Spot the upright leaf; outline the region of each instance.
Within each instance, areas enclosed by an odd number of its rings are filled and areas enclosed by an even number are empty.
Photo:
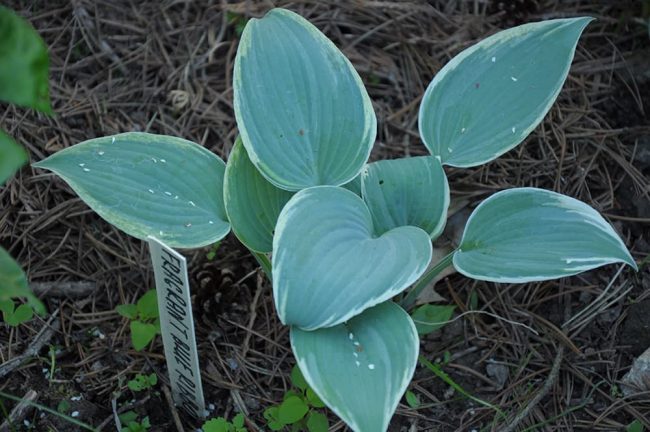
[[[172,247],[187,248],[207,246],[222,239],[230,229],[223,202],[223,179],[225,168],[224,162],[208,150],[192,142],[174,137],[141,133],[125,133],[114,136],[92,139],[63,150],[34,165],[52,171],[64,179],[83,200],[103,218],[128,234],[140,239],[154,236]]]
[[[392,302],[386,302],[367,310],[346,323],[333,327],[308,332],[292,327],[291,332],[292,349],[305,379],[327,406],[343,420],[356,432],[385,432],[391,418],[414,373],[419,349],[419,340],[415,327],[408,314]]]
[[[287,191],[277,188],[266,180],[257,170],[250,160],[240,138],[238,138],[228,160],[225,172],[224,187],[224,195],[225,207],[234,233],[243,244],[250,249],[261,253],[272,252],[272,241],[278,216],[283,207],[293,194]]]
[[[28,155],[24,148],[15,143],[9,136],[0,130],[0,186],[19,169],[28,159]]]
[[[636,269],[636,264],[620,238],[610,225],[595,210],[584,203],[568,196],[545,190],[533,188],[517,188],[498,192],[481,203],[470,216],[458,250],[454,256],[453,263],[458,271],[471,278],[497,282],[521,282],[547,280],[577,274],[606,264],[618,262],[626,263]]]
[[[527,24],[502,31],[470,47],[459,54],[440,70],[428,87],[420,106],[419,119],[420,134],[425,144],[434,156],[440,156],[444,164],[460,167],[471,167],[491,161],[517,145],[540,123],[557,97],[566,78],[579,37],[591,18],[590,17],[551,20]]]
[[[278,313],[283,323],[308,330],[340,324],[370,307],[390,299],[414,282],[426,269],[431,258],[432,249],[429,235],[419,228],[410,226],[395,228],[375,238],[371,216],[363,200],[348,190],[339,187],[321,186],[300,191],[289,201],[280,214],[274,239],[272,268],[274,297]]]
[[[252,162],[271,183],[285,190],[294,191],[317,185],[341,185],[350,181],[358,174],[369,156],[376,134],[376,120],[370,100],[360,78],[348,60],[317,28],[295,13],[282,9],[274,9],[261,19],[251,19],[244,30],[235,62],[233,82],[235,115],[243,143]]]
[[[34,29],[31,24],[8,8],[0,5],[0,100],[6,101],[48,113],[52,112],[50,104],[48,77],[49,62],[46,45]]]
[[[414,157],[401,159],[379,161],[367,165],[362,176],[362,195],[370,210],[376,234],[382,234],[391,229],[402,226],[411,225],[421,228],[428,233],[433,239],[437,238],[444,228],[450,199],[448,182],[440,161],[434,157]]]

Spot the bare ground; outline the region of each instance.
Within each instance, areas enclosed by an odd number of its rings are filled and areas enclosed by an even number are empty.
[[[74,1],[13,1],[9,4],[30,20],[49,45],[51,60],[51,89],[55,116],[50,118],[25,110],[4,106],[0,124],[29,149],[33,162],[86,139],[128,131],[143,131],[180,136],[198,142],[226,159],[237,134],[232,108],[231,74],[240,26],[247,17],[260,16],[273,5],[287,7],[307,17],[338,45],[358,69],[374,102],[380,128],[372,159],[427,154],[417,134],[417,111],[421,95],[434,74],[457,52],[495,31],[528,21],[585,14],[597,17],[581,39],[568,81],[552,111],[526,142],[494,162],[475,169],[448,169],[454,206],[470,208],[495,191],[516,186],[540,186],[579,198],[599,210],[612,222],[639,262],[650,251],[650,86],[648,28],[641,23],[643,2],[515,1],[338,1],[152,2],[78,0]],[[422,354],[431,361],[452,355],[444,370],[468,392],[499,407],[508,418],[463,397],[422,367],[410,388],[423,402],[416,410],[401,404],[390,430],[429,431],[505,430],[518,413],[526,414],[513,431],[621,431],[636,418],[650,429],[650,392],[623,397],[619,383],[635,357],[650,345],[650,275],[646,265],[640,273],[613,266],[559,281],[520,285],[481,283],[452,274],[435,288],[461,312],[476,310],[422,341]],[[22,397],[32,388],[39,403],[54,408],[65,398],[82,421],[104,430],[114,430],[112,403],[150,416],[153,430],[192,430],[201,425],[180,412],[181,427],[173,418],[174,410],[160,390],[134,395],[124,385],[138,372],[157,372],[165,387],[165,368],[160,339],[142,353],[131,349],[127,322],[113,311],[117,304],[132,302],[154,285],[146,246],[100,220],[59,178],[27,166],[0,193],[0,242],[22,263],[34,283],[44,282],[42,296],[54,317],[35,320],[14,330],[0,323],[0,368],[25,350],[47,321],[59,320],[60,327],[37,355],[0,380],[0,391]],[[250,256],[232,235],[219,247],[215,260],[207,259],[208,249],[188,251],[194,295],[194,306],[206,399],[215,405],[214,415],[230,417],[238,410],[247,414],[249,430],[264,430],[263,409],[279,402],[289,386],[288,373],[293,364],[287,333],[274,314],[271,292]],[[38,431],[67,431],[79,428],[35,409],[24,418]],[[87,281],[97,289],[80,297],[55,293],[61,283]],[[55,346],[55,373],[48,379],[42,370],[51,368],[48,346]],[[346,428],[332,415],[333,431]],[[0,399],[5,414],[15,403]]]

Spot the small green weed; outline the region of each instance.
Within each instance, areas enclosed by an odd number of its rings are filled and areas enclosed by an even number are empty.
[[[235,26],[235,31],[238,37],[242,37],[241,36],[248,21],[248,19],[239,14],[233,12],[227,11],[227,19],[229,24]]]
[[[211,419],[205,422],[202,427],[203,432],[248,432],[244,425],[244,415],[240,413],[235,416],[232,420],[232,422],[228,422],[225,418],[221,417]]]
[[[209,261],[213,261],[216,257],[217,251],[219,247],[221,242],[216,242],[210,246],[210,249],[206,255],[207,260]]]
[[[147,432],[151,426],[150,421],[148,416],[146,416],[140,421],[138,421],[138,414],[133,411],[128,411],[119,415],[120,421],[123,425],[121,432]]]
[[[131,339],[134,348],[139,351],[145,348],[153,339],[158,334],[160,334],[160,324],[156,290],[152,289],[143,294],[136,304],[127,304],[117,306],[116,311],[121,315],[130,320]]]
[[[153,387],[157,384],[158,380],[156,373],[152,373],[148,375],[141,374],[137,374],[132,380],[128,381],[127,385],[129,389],[135,392],[138,392],[149,389]]]
[[[282,403],[278,406],[274,406],[265,410],[263,414],[269,428],[274,431],[282,430],[287,426],[291,426],[291,432],[305,431],[312,432],[326,432],[329,428],[329,422],[326,415],[316,410],[325,406],[318,396],[313,391],[305,380],[298,366],[294,366],[291,373],[291,381],[295,390],[289,390],[285,395]]]
[[[644,432],[644,428],[642,423],[638,420],[634,420],[632,423],[627,426],[626,431],[627,432]]]
[[[10,298],[5,300],[0,300],[0,310],[2,313],[3,321],[9,325],[15,327],[32,319],[33,315],[33,309],[27,304],[21,304],[16,307],[14,303]]]

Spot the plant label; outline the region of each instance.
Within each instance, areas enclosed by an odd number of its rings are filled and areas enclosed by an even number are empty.
[[[148,238],[153,265],[160,317],[160,325],[173,397],[176,404],[185,411],[197,418],[204,418],[205,406],[199,366],[192,311],[186,259],[175,251],[154,237]]]

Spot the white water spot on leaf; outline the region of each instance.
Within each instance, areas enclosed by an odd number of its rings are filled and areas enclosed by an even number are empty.
[[[448,149],[447,147],[448,153],[452,153],[453,152],[452,148],[448,147]]]
[[[350,331],[349,335],[348,335],[350,340],[353,340],[354,338],[353,332],[352,334]]]
[[[160,162],[165,163],[167,163],[165,159],[160,159]]]
[[[356,346],[360,346],[360,343],[357,341],[356,340],[353,344]]]
[[[112,144],[116,143],[115,142],[115,137],[112,137]]]
[[[355,358],[358,358],[358,353],[353,351],[353,354]]]
[[[85,165],[85,163],[80,163],[79,165],[80,167],[84,167]]]
[[[517,82],[518,80],[516,77],[512,76],[511,75],[511,79],[513,82]]]
[[[169,196],[173,196],[172,195],[170,192],[166,191],[164,193]]]
[[[184,225],[188,228],[192,226],[192,223],[188,223]]]
[[[159,231],[159,235],[162,236],[164,235],[163,231]]]
[[[516,131],[516,127],[512,127],[512,130],[511,128],[513,135]]]
[[[373,364],[368,364],[368,368],[371,370],[374,370],[375,369],[375,365]]]
[[[210,219],[209,224],[213,224],[215,223],[211,220]]]
[[[159,161],[154,157],[151,158],[154,163],[157,163]]]
[[[360,365],[360,362],[359,361],[355,361],[357,367],[361,366]]]
[[[174,199],[178,199],[179,197],[177,194],[175,197],[174,195]]]
[[[464,134],[466,130],[467,129],[463,127],[461,130],[461,134]]]
[[[103,151],[99,151],[98,154],[100,156],[102,156],[106,153]]]
[[[151,189],[148,189],[148,191],[152,194],[156,193]]]
[[[496,57],[493,56],[491,59],[491,60],[494,64],[496,61]]]
[[[90,169],[86,168],[83,168],[83,171],[86,172],[90,172]]]
[[[196,207],[196,205],[193,201],[189,201],[189,204],[193,206],[194,207]]]

